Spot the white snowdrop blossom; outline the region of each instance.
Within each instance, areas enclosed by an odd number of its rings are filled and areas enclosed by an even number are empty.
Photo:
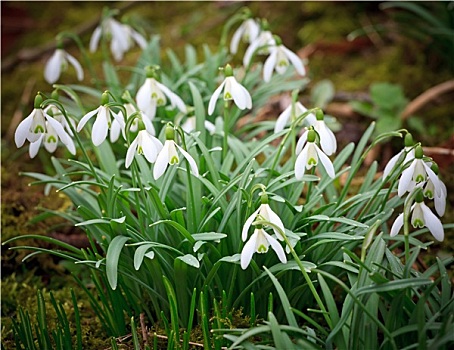
[[[144,155],[148,162],[153,163],[155,162],[159,153],[163,147],[162,143],[145,129],[139,131],[137,136],[131,144],[127,151],[125,162],[125,167],[128,168],[132,162],[135,153]]]
[[[274,130],[275,133],[282,131],[287,124],[307,112],[307,108],[297,101],[294,105],[294,110],[291,103],[277,118]],[[310,113],[304,118],[303,123],[308,126],[315,124],[316,118],[314,114]]]
[[[236,54],[238,50],[239,43],[241,39],[245,42],[250,43],[255,40],[258,36],[260,31],[260,27],[256,20],[250,18],[247,19],[238,27],[233,36],[230,45],[230,51],[232,54]]]
[[[320,140],[320,144],[321,148],[325,154],[329,156],[336,152],[337,148],[337,141],[334,134],[328,127],[324,121],[322,116],[317,118],[313,126],[318,135]]]
[[[438,175],[438,182],[435,184],[429,177],[423,189],[423,195],[428,198],[434,200],[435,208],[436,211],[440,217],[444,215],[446,206],[447,190],[446,186],[440,179]],[[434,163],[431,168],[435,174],[438,174],[438,166]]]
[[[46,131],[40,135],[37,141],[30,143],[29,152],[30,158],[34,158],[37,154],[42,143],[45,149],[50,153],[54,153],[58,145],[58,140],[60,139],[70,152],[71,154],[76,155],[76,150],[75,145],[71,137],[64,131],[63,126],[59,127],[53,122],[49,122],[49,120],[46,120]],[[54,126],[59,129],[58,133],[54,127]]]
[[[165,131],[166,135],[166,140],[164,144],[157,157],[154,167],[153,172],[153,176],[155,180],[156,180],[162,176],[166,170],[169,164],[172,165],[178,164],[180,160],[177,150],[178,149],[186,160],[188,161],[192,174],[197,177],[199,176],[198,168],[195,161],[192,156],[181,147],[175,143],[174,138],[174,131],[173,127],[167,126]]]
[[[269,47],[270,55],[266,60],[264,64],[263,71],[263,78],[265,82],[270,82],[272,74],[274,70],[281,75],[285,73],[290,63],[292,64],[299,75],[305,76],[306,72],[303,64],[301,59],[297,55],[281,44],[282,45],[278,45]]]
[[[411,219],[411,223],[414,228],[418,228],[427,227],[433,236],[436,240],[441,241],[444,239],[444,230],[440,220],[436,216],[425,204],[422,200],[421,202],[417,202],[412,205],[411,210],[412,214]],[[403,226],[404,222],[404,215],[402,212],[396,219],[391,228],[390,235],[392,237],[396,236],[399,232]]]
[[[301,180],[303,177],[306,169],[309,170],[314,166],[316,166],[320,160],[327,173],[331,178],[335,178],[335,173],[333,165],[331,161],[325,153],[316,145],[315,140],[315,130],[310,130],[306,133],[304,133],[298,142],[296,148],[296,154],[298,154],[295,164],[295,176],[297,180]]]
[[[283,248],[279,242],[274,238],[265,232],[265,230],[259,225],[257,225],[255,230],[247,243],[245,244],[241,253],[241,266],[244,271],[247,268],[251,260],[254,253],[266,253],[269,249],[270,244],[272,248],[276,253],[279,259],[282,263],[286,263],[287,259]]]
[[[398,185],[398,196],[402,197],[406,192],[410,192],[420,183],[426,182],[428,178],[432,181],[435,189],[435,195],[440,197],[441,189],[438,177],[430,167],[424,162],[423,157],[423,152],[421,147],[417,146],[415,150],[415,158],[411,162],[410,166],[402,172]]]
[[[155,78],[151,77],[147,77],[143,85],[139,89],[137,93],[136,98],[137,104],[140,110],[144,111],[146,115],[153,119],[155,116],[157,107],[166,105],[168,97],[172,108],[177,107],[182,113],[186,113],[187,109],[185,104],[181,98],[164,85],[158,82]]]
[[[275,39],[270,31],[264,29],[255,40],[251,42],[246,51],[243,59],[243,63],[244,67],[248,67],[254,53],[262,55],[269,54],[270,50],[269,48],[276,45]]]
[[[192,116],[187,118],[185,122],[181,125],[181,127],[186,133],[190,133],[195,130],[196,130],[196,116]],[[215,125],[206,119],[204,122],[204,126],[207,131],[212,135],[215,131]]]
[[[224,72],[226,77],[219,87],[215,90],[209,101],[208,112],[209,115],[213,114],[217,101],[223,90],[223,97],[224,101],[232,100],[239,109],[243,110],[252,108],[252,100],[251,96],[245,87],[236,81],[235,77],[233,75],[233,71],[230,65],[227,65]]]
[[[401,165],[402,166],[411,161],[415,158],[414,142],[411,133],[406,133],[404,140],[404,148],[389,160],[384,169],[383,174],[383,180],[385,180],[392,171],[403,154],[405,154],[405,157]]]
[[[44,110],[45,113],[52,117],[56,120],[62,125],[64,129],[70,136],[74,136],[72,129],[69,124],[67,120],[64,116],[60,109],[56,106],[52,104],[49,104]],[[68,116],[68,118],[73,128],[76,129],[76,122],[72,118]]]
[[[242,231],[242,240],[246,241],[249,229],[254,221],[258,218],[265,220],[276,226],[283,232],[285,232],[285,229],[281,219],[271,208],[268,203],[268,198],[266,194],[262,194],[262,203],[258,209],[251,214],[245,222]],[[284,239],[278,229],[277,230],[274,226],[273,229],[278,239],[282,241]]]
[[[46,81],[51,84],[55,83],[59,79],[61,72],[66,70],[68,66],[68,62],[73,66],[76,71],[77,77],[79,81],[83,80],[84,74],[82,67],[78,61],[71,55],[61,48],[57,48],[53,54],[47,62],[45,66],[44,72],[44,76]]]
[[[108,95],[104,92],[102,99],[101,106],[89,112],[83,116],[79,123],[77,127],[77,132],[80,132],[85,125],[92,117],[96,115],[96,119],[93,125],[91,135],[93,144],[98,147],[107,137],[108,131],[112,126],[112,116],[119,124],[122,131],[125,127],[125,121],[107,105]]]
[[[116,61],[120,61],[123,57],[125,52],[127,52],[132,46],[135,41],[142,49],[146,47],[146,39],[140,34],[134,30],[128,25],[121,23],[110,17],[104,19],[98,27],[94,31],[90,40],[89,48],[92,53],[96,51],[101,37],[104,36],[111,40],[110,47],[113,56]]]

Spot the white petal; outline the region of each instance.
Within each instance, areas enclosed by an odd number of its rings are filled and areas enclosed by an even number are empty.
[[[78,61],[71,55],[67,53],[66,52],[66,57],[71,64],[72,64],[75,69],[77,74],[77,78],[79,81],[83,80],[84,76],[84,73],[82,67]]]
[[[16,127],[15,136],[15,143],[18,148],[22,147],[27,137],[30,132],[30,128],[33,122],[33,119],[37,109],[33,109],[33,110],[28,117],[21,121],[17,128]]]
[[[282,46],[282,50],[283,50],[287,57],[293,65],[298,73],[302,76],[304,76],[306,73],[304,66],[300,58],[294,53],[288,49],[286,47]]]
[[[136,31],[131,29],[131,36],[141,49],[145,49],[147,46],[147,41],[143,35],[142,35]]]
[[[190,166],[192,174],[197,177],[199,176],[198,168],[195,161],[191,155],[182,148],[179,146],[175,144],[177,147],[181,152],[188,162]]]
[[[331,178],[334,178],[335,177],[335,173],[333,165],[331,161],[326,154],[319,149],[317,145],[314,144],[317,154],[327,173]]]
[[[101,107],[92,128],[92,141],[95,146],[99,146],[106,139],[108,132],[108,119],[107,113],[108,113],[107,109],[103,106],[101,106]]]
[[[221,84],[214,92],[210,99],[208,109],[208,114],[211,115],[214,111],[216,104],[217,101],[226,82],[226,80],[224,80]]]
[[[392,237],[396,236],[402,227],[403,225],[403,221],[404,217],[403,213],[400,213],[394,222],[391,228],[390,235]]]
[[[51,84],[55,83],[58,79],[60,75],[61,71],[61,67],[63,58],[61,49],[57,49],[47,62],[45,68],[44,72],[44,76],[46,81]]]
[[[158,155],[156,161],[154,165],[153,174],[154,179],[157,180],[165,171],[168,165],[169,161],[169,142],[174,142],[172,141],[166,140],[164,145],[162,149]]]
[[[134,157],[134,155],[136,152],[137,147],[138,143],[138,135],[130,145],[127,151],[126,157],[125,160],[125,167],[128,168],[131,164]]]
[[[242,85],[238,83],[234,77],[233,76],[231,77],[227,77],[226,80],[229,79],[231,83],[231,88],[230,92],[235,103],[239,109],[244,110],[246,107],[248,102],[247,97],[247,96],[242,88]]]
[[[244,56],[243,61],[243,66],[246,67],[250,64],[251,59],[256,50],[259,46],[260,44],[260,40],[257,39],[251,43],[247,49]]]
[[[277,51],[274,47],[271,53],[265,62],[263,69],[263,78],[265,82],[269,82],[271,78],[274,69],[276,65],[277,55]]]
[[[120,51],[122,51],[121,57],[123,53],[129,49],[129,37],[128,33],[125,29],[121,23],[111,18],[109,18],[109,22],[112,35],[112,42],[116,41],[116,48]],[[115,54],[114,52],[111,53]]]
[[[399,158],[404,151],[402,149],[401,151],[391,158],[388,162],[383,172],[383,180],[389,175],[396,164]]]
[[[101,37],[102,31],[101,27],[99,25],[94,31],[90,40],[89,47],[91,53],[95,52],[98,46],[99,41]]]
[[[316,121],[315,128],[315,129],[319,134],[321,147],[327,156],[331,155],[336,151],[337,147],[337,142],[335,137],[333,133],[326,125],[324,121]]]
[[[308,133],[306,129],[303,132],[303,133],[299,139],[296,146],[296,151],[295,149],[296,154],[299,154],[303,148],[307,141],[307,139]]]
[[[147,131],[143,130],[142,131],[138,132],[142,134],[141,139],[142,137],[142,149],[146,159],[151,163],[154,163],[156,160],[160,149],[157,148],[155,143],[152,140],[153,136],[148,133]]]
[[[216,129],[214,124],[209,121],[205,120],[204,123],[204,125],[208,132],[212,135],[213,135]]]
[[[246,241],[248,235],[248,231],[250,227],[256,218],[256,217],[260,210],[260,208],[259,208],[249,216],[247,220],[245,222],[242,231],[242,240],[245,241]]]
[[[185,104],[181,98],[169,89],[164,85],[158,82],[156,82],[157,85],[162,91],[169,99],[171,103],[172,107],[176,105],[179,110],[183,113],[187,113],[187,109]]]
[[[241,266],[244,271],[248,266],[251,260],[256,248],[256,243],[258,235],[258,231],[255,231],[248,242],[245,245],[241,253]]]
[[[277,226],[283,232],[285,232],[285,228],[280,218],[271,208],[268,204],[261,205],[263,209],[264,208],[267,214],[267,220],[271,223]],[[282,233],[278,230],[274,228],[273,229],[274,231],[279,240],[284,240]]]
[[[441,190],[440,181],[438,177],[434,172],[426,163],[422,162],[423,165],[430,179],[433,182],[436,194],[435,192],[435,194],[439,196],[440,194],[441,196]]]
[[[98,113],[98,112],[101,107],[98,107],[98,108],[94,110],[89,112],[83,117],[82,118],[79,122],[78,126],[77,127],[77,132],[80,132],[81,130],[90,118],[94,116],[94,115]]]
[[[111,143],[115,143],[119,138],[121,132],[121,128],[119,123],[117,120],[113,120],[111,125],[110,132],[110,141]]]
[[[269,235],[264,231],[262,231],[262,232],[274,251],[275,251],[279,259],[282,263],[287,263],[287,259],[283,248],[282,247],[276,239]]]
[[[435,239],[439,241],[443,241],[444,237],[444,230],[442,225],[441,222],[424,203],[421,203],[421,208],[423,212],[424,219],[426,227],[427,227],[435,238]]]
[[[71,154],[75,155],[76,154],[76,150],[74,142],[72,138],[70,137],[69,137],[67,145],[66,143],[65,145]]]
[[[41,145],[42,141],[44,137],[44,134],[41,134],[37,141],[30,143],[29,148],[29,154],[30,158],[34,158],[37,154]]]
[[[446,195],[441,194],[443,195],[437,196],[435,193],[434,202],[436,211],[441,218],[444,215],[446,206]]]
[[[243,24],[239,26],[233,35],[232,38],[230,45],[230,51],[232,54],[236,54],[238,49],[239,43],[240,40],[245,30],[244,22]]]
[[[140,110],[144,110],[148,107],[151,102],[152,84],[151,78],[146,78],[146,79],[144,83],[139,89],[137,93],[136,98],[137,104]]]
[[[409,189],[411,184],[414,171],[416,164],[416,158],[409,167],[403,171],[398,184],[398,197],[402,197],[405,192]]]
[[[275,133],[282,131],[289,121],[289,120],[291,116],[291,108],[292,106],[290,105],[279,115],[276,121],[275,127],[274,130]]]
[[[65,145],[69,143],[70,137],[66,131],[64,129],[61,123],[46,114],[45,117],[50,126],[53,128],[60,139]]]
[[[301,180],[303,177],[305,172],[308,155],[308,148],[306,144],[306,146],[298,156],[295,162],[295,176],[297,180]]]

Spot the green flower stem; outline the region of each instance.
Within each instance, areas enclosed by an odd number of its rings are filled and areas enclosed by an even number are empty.
[[[79,37],[75,34],[71,32],[66,32],[66,31],[61,33],[57,36],[57,40],[59,40],[65,38],[69,38],[73,40],[75,42],[79,49],[82,54],[84,61],[89,72],[97,89],[100,90],[101,88],[101,82],[97,76],[91,61]]]
[[[404,203],[403,220],[404,238],[405,260],[406,265],[404,271],[404,278],[409,278],[411,268],[408,264],[410,260],[410,253],[409,238],[410,228],[409,224],[410,220],[410,215],[411,207],[413,203],[415,197],[419,189],[415,190],[417,191],[412,191],[408,196]]]
[[[230,115],[229,102],[225,100],[224,105],[224,122],[223,120],[224,130],[223,144],[222,151],[222,160],[226,160],[225,159],[227,155],[228,145],[228,137],[230,129],[229,126],[230,119]]]

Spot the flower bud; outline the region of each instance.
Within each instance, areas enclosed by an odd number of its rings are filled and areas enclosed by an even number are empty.
[[[41,105],[43,101],[43,99],[39,91],[38,93],[35,97],[34,104],[34,108],[36,109],[41,108]]]
[[[52,91],[51,98],[58,101],[59,99],[59,97],[58,90],[56,89]]]
[[[269,203],[268,196],[264,191],[261,195],[261,204],[267,204]]]
[[[308,131],[307,142],[311,142],[311,143],[315,142],[316,136],[316,132],[312,129]]]
[[[105,105],[109,103],[109,94],[107,90],[102,94],[101,101],[101,105]]]
[[[421,146],[417,146],[415,150],[415,158],[420,159],[424,158],[423,157],[423,150]]]
[[[316,110],[316,118],[319,122],[320,121],[324,120],[324,115],[323,111],[319,108],[317,109]]]
[[[153,78],[157,79],[158,77],[157,71],[161,70],[160,69],[160,67],[156,65],[152,65],[154,66],[149,66],[145,67],[146,75],[147,78]]]
[[[275,41],[275,45],[278,46],[282,45],[282,41],[280,37],[276,35],[273,35],[273,37]]]
[[[415,202],[419,203],[423,202],[424,198],[422,190],[419,188],[418,188],[416,193],[415,194]]]
[[[175,135],[175,131],[173,127],[169,125],[167,125],[165,130],[165,134],[166,140],[174,140]]]
[[[224,69],[225,78],[226,77],[234,76],[233,75],[233,70],[231,66],[229,65],[231,64],[227,64]]]
[[[437,176],[439,173],[439,168],[437,164],[436,163],[432,163],[431,168],[431,169]]]
[[[412,147],[414,145],[414,141],[411,133],[408,133],[405,135],[404,142],[405,147]]]

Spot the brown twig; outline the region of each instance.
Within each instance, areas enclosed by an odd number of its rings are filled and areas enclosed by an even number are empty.
[[[140,322],[142,334],[142,336],[144,344],[145,346],[148,342],[148,337],[147,328],[145,322],[145,315],[142,311],[142,313],[140,313]]]
[[[9,71],[22,62],[28,62],[33,61],[39,59],[43,55],[56,49],[56,44],[55,39],[51,41],[46,43],[39,46],[30,48],[24,48],[20,50],[15,54],[11,55],[3,60],[1,66],[1,72],[3,73]],[[87,21],[78,26],[74,28],[73,32],[78,36],[80,36],[94,29],[99,22],[100,19],[99,16],[97,18]],[[126,10],[139,3],[139,1],[128,1],[120,5],[117,9],[121,12]],[[63,42],[65,46],[70,42],[70,38],[64,38]]]
[[[454,80],[450,80],[430,88],[424,92],[408,104],[404,110],[401,114],[401,119],[405,120],[419,110],[428,103],[433,100],[437,97],[450,91],[454,91]]]

